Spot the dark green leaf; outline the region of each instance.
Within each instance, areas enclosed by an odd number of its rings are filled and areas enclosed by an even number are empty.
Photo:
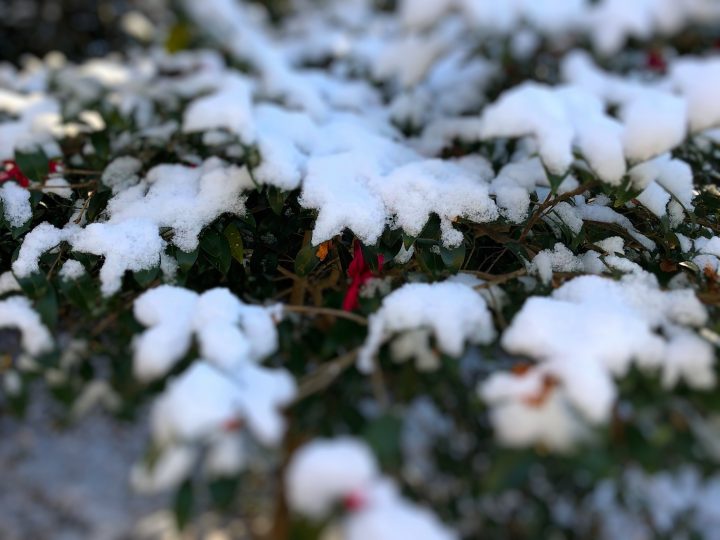
[[[175,518],[178,529],[182,530],[189,522],[192,516],[192,512],[194,504],[194,497],[192,485],[190,480],[186,480],[180,487],[175,496],[174,505],[173,504],[174,510]]]
[[[379,273],[379,267],[378,250],[374,247],[365,245],[361,243],[361,248],[363,255],[365,263],[373,273]]]
[[[400,434],[402,430],[402,423],[400,419],[390,414],[386,414],[372,421],[366,428],[363,434],[363,437],[373,450],[375,454],[384,467],[392,467],[397,465],[400,461]]]
[[[287,198],[288,192],[279,189],[274,187],[269,187],[267,190],[267,196],[268,202],[273,212],[277,215],[281,215],[282,210],[286,199]]]
[[[29,297],[34,299],[38,299],[45,295],[50,285],[45,274],[41,272],[33,272],[31,275],[20,278],[16,277],[19,284],[24,293]]]
[[[317,247],[314,246],[309,243],[300,250],[295,259],[295,265],[294,263],[295,273],[299,276],[306,276],[317,266],[320,261],[316,254]]]
[[[461,269],[465,259],[466,250],[464,243],[455,248],[450,248],[440,247],[440,255],[445,266],[451,272],[455,273]]]
[[[135,280],[140,286],[144,288],[149,286],[157,277],[160,269],[158,265],[151,268],[133,272],[133,276]]]
[[[226,238],[233,258],[241,264],[244,262],[244,247],[242,235],[234,223],[230,223],[224,230],[224,235]]]
[[[35,303],[35,309],[39,314],[44,324],[51,329],[55,327],[57,323],[58,311],[58,305],[57,296],[53,287],[49,284],[44,293]]]
[[[188,272],[192,268],[196,261],[199,253],[199,247],[191,252],[186,252],[178,249],[175,254],[178,262],[179,267],[182,272]]]
[[[39,182],[43,181],[49,175],[49,159],[41,147],[31,151],[25,151],[15,150],[15,160],[22,173],[31,180]]]

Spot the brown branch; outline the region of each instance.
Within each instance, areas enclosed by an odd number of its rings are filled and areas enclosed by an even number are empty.
[[[356,348],[340,356],[329,362],[324,363],[317,371],[307,376],[298,383],[298,391],[292,403],[296,403],[328,387],[337,377],[354,363],[360,348]]]
[[[90,181],[88,182],[56,186],[49,186],[45,183],[41,185],[34,185],[27,188],[30,191],[41,191],[47,189],[84,189],[94,187],[97,185],[97,181]]]
[[[469,273],[485,281],[485,283],[475,286],[474,289],[479,290],[486,289],[495,285],[502,284],[527,274],[526,268],[522,268],[505,274],[489,274],[484,272],[464,270],[463,273]]]
[[[293,313],[315,315],[323,315],[338,318],[343,318],[364,326],[367,326],[368,322],[366,318],[360,315],[354,313],[333,308],[323,307],[317,307],[301,305],[286,305],[282,308],[286,311]]]
[[[581,185],[575,189],[560,195],[551,199],[549,194],[546,199],[535,211],[528,221],[521,234],[519,239],[521,243],[533,227],[541,217],[555,206],[561,202],[566,201],[591,189],[599,185],[599,182],[595,181]]]

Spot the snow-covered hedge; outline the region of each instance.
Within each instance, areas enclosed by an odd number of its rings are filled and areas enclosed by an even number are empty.
[[[346,540],[575,537],[594,538],[716,537],[720,526],[720,400],[717,396],[720,287],[720,6],[716,0],[439,0],[279,2],[270,7],[237,0],[183,0],[153,23],[137,11],[123,18],[126,31],[146,43],[106,57],[73,64],[57,53],[0,66],[0,325],[19,337],[2,358],[0,407],[22,413],[33,381],[43,379],[76,421],[96,406],[130,419],[149,416],[151,440],[129,477],[139,491],[175,491],[178,525],[191,521],[195,500],[212,500],[223,511],[269,523],[269,538],[342,538]]]

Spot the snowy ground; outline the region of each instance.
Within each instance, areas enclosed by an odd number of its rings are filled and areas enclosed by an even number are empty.
[[[132,493],[127,483],[128,471],[133,461],[142,453],[146,427],[140,423],[130,425],[116,422],[100,415],[94,415],[69,428],[60,429],[53,422],[52,403],[44,396],[33,399],[26,421],[20,422],[6,416],[0,416],[0,518],[0,538],[4,540],[114,540],[138,538],[137,524],[168,506],[164,497],[142,497]]]

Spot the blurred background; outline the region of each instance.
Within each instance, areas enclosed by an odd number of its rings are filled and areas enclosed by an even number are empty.
[[[16,62],[25,54],[44,56],[48,51],[59,50],[71,59],[102,55],[125,46],[130,38],[120,23],[127,14],[137,10],[147,13],[158,12],[165,2],[155,0],[0,0],[0,61]]]

